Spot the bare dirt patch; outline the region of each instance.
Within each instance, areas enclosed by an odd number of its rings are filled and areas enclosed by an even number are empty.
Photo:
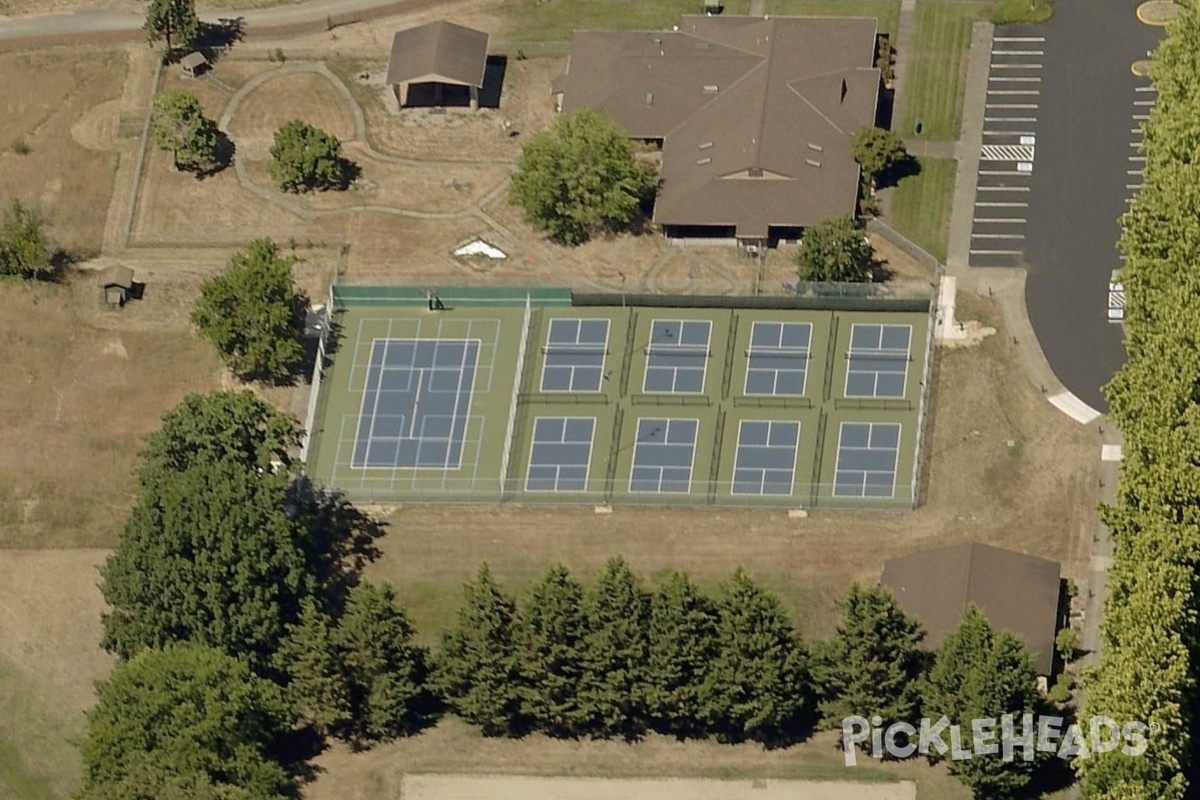
[[[97,588],[97,568],[105,556],[104,551],[88,550],[0,551],[0,749],[6,757],[0,772],[0,796],[21,798],[31,785],[45,787],[45,797],[67,797],[75,787],[79,772],[79,759],[74,741],[82,730],[82,712],[93,704],[93,683],[107,674],[113,659],[98,647],[102,599]]]
[[[48,219],[50,234],[59,245],[71,250],[98,251],[101,246],[118,157],[106,147],[91,148],[103,140],[101,132],[87,127],[111,111],[110,101],[120,97],[130,61],[124,49],[76,48],[0,55],[0,121],[0,177],[0,197],[19,199],[36,207]],[[19,138],[31,148],[26,156],[6,151]],[[79,133],[87,141],[81,145],[74,134],[82,117]],[[88,113],[98,105],[104,111]]]
[[[158,427],[160,416],[188,392],[214,389],[220,369],[212,348],[184,330],[145,329],[137,324],[135,302],[127,310],[133,313],[103,311],[91,275],[81,275],[63,286],[0,284],[0,315],[7,321],[0,337],[0,362],[7,380],[0,396],[0,416],[7,421],[0,431],[0,547],[50,547],[107,545],[113,541],[131,503],[134,484],[132,474],[144,436]],[[149,285],[143,307],[157,305],[156,286]]]

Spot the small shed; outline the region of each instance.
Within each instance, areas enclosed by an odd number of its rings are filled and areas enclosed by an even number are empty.
[[[102,271],[99,275],[97,283],[102,290],[104,301],[110,307],[121,307],[131,298],[134,288],[134,273],[131,268],[124,266],[112,266]]]
[[[209,67],[209,63],[204,55],[199,52],[192,52],[182,58],[180,62],[182,73],[185,77],[195,78],[202,74]]]
[[[395,33],[385,82],[391,87],[401,108],[413,104],[442,105],[446,87],[452,92],[466,88],[469,93],[469,104],[472,109],[478,108],[479,94],[485,78],[489,37],[487,33],[444,21],[437,21]],[[424,89],[419,93],[424,102],[417,104],[414,89]]]

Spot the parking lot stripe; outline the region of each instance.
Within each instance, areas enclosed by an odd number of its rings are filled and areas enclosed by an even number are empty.
[[[978,174],[981,176],[1028,176],[1031,172],[1022,172],[1014,170],[980,170]]]
[[[984,122],[1011,122],[1032,123],[1037,121],[1037,117],[988,117],[984,116]]]
[[[993,55],[1044,55],[1044,51],[1040,50],[1000,50],[994,49],[991,51]]]
[[[1030,187],[1022,187],[998,186],[994,187],[988,186],[978,186],[976,191],[993,191],[1016,192],[1030,192]]]
[[[1012,90],[988,89],[986,93],[990,95],[1033,95],[1035,96],[1040,94],[1040,90],[1035,89],[1031,90]]]
[[[1002,207],[1021,208],[1028,207],[1028,203],[1016,202],[983,202],[977,201],[974,206],[981,207]]]
[[[986,136],[1032,136],[1036,133],[1032,131],[992,131],[986,130],[982,133]]]
[[[1146,156],[1131,156],[1127,158],[1129,161],[1138,162],[1142,162],[1146,161]]]
[[[980,250],[972,249],[968,251],[972,255],[1014,255],[1018,256],[1023,255],[1022,251],[1010,250]]]
[[[995,104],[987,103],[984,108],[995,109],[1037,109],[1039,104]]]
[[[1041,77],[1002,77],[990,76],[988,80],[992,82],[1041,82]]]
[[[1134,115],[1132,119],[1137,120],[1148,121],[1151,117],[1148,115]]]
[[[1126,189],[1133,190],[1138,190],[1143,188],[1143,184],[1126,184]]]
[[[1144,175],[1144,170],[1127,170],[1126,173],[1128,175]]]
[[[995,37],[992,41],[999,42],[1043,42],[1045,41],[1044,37]]]
[[[1153,106],[1156,101],[1154,100],[1138,100],[1134,101],[1133,105],[1138,106]]]
[[[998,224],[1005,224],[1009,223],[1020,224],[1026,223],[1026,219],[1022,218],[973,218],[973,222],[977,223]]]
[[[981,234],[971,233],[972,238],[989,239],[1023,240],[1026,237],[1022,234]]]
[[[1135,141],[1137,142],[1130,142],[1128,146],[1136,148],[1140,148],[1143,146],[1143,142],[1139,141]]]
[[[1019,63],[1015,64],[1007,63],[993,63],[990,65],[992,69],[1024,69],[1035,70],[1044,68],[1041,64],[1025,63]]]
[[[1142,133],[1142,129],[1139,127],[1135,128],[1131,128],[1130,132],[1133,134],[1137,134]]]
[[[1156,87],[1152,86],[1143,86],[1141,87],[1136,87],[1134,91],[1141,92],[1157,92]]]

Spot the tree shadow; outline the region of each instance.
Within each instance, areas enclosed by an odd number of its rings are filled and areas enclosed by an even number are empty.
[[[906,153],[903,157],[899,159],[876,177],[876,189],[882,189],[894,187],[903,179],[919,175],[923,171],[920,162],[916,157]]]
[[[351,160],[344,157],[339,157],[339,177],[333,188],[339,191],[345,191],[362,176],[362,170],[359,164]]]
[[[304,727],[287,732],[281,739],[274,743],[271,755],[297,783],[305,784],[313,782],[326,770],[312,761],[328,749],[327,740],[311,727]]]
[[[216,134],[217,143],[212,163],[194,171],[195,179],[202,180],[214,176],[231,166],[236,155],[236,143],[223,131],[218,130]]]
[[[244,18],[240,17],[233,18],[221,18],[215,23],[201,21],[198,35],[193,45],[193,49],[201,52],[210,63],[214,62],[237,43],[243,40],[245,33]]]

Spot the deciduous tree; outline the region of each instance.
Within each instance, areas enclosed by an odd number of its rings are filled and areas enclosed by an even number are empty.
[[[625,229],[636,217],[640,205],[650,197],[655,185],[654,174],[635,157],[628,135],[614,122],[599,112],[582,109],[560,117],[552,129],[535,135],[523,149],[512,181],[511,200],[523,209],[528,221],[565,245],[578,245],[598,232],[611,232]]]
[[[852,217],[844,216],[834,218],[805,229],[796,257],[801,279],[811,281],[848,282],[862,282],[871,280],[872,268],[872,250]]]
[[[202,335],[215,345],[229,367],[244,376],[286,380],[295,374],[303,360],[304,308],[307,300],[294,287],[292,275],[293,258],[281,256],[277,244],[261,238],[250,243],[246,250],[233,256],[226,271],[210,279],[204,284],[191,316],[193,323]]]
[[[852,152],[856,161],[861,165],[863,176],[863,184],[868,187],[874,187],[878,178],[899,162],[908,156],[903,140],[890,130],[872,126],[858,131],[852,136]]]
[[[87,732],[81,744],[83,779],[78,800],[156,800],[160,798],[237,798],[241,800],[281,800],[297,796],[293,782],[272,755],[277,743],[291,725],[290,715],[276,685],[252,675],[246,664],[214,649],[196,645],[174,645],[161,650],[143,650],[128,662],[117,666],[107,680],[99,685],[97,705],[87,713]]]
[[[205,116],[198,100],[193,93],[181,90],[166,90],[155,95],[152,106],[151,133],[157,146],[172,153],[176,168],[201,175],[211,173],[223,166],[221,157],[222,135],[214,121]]]
[[[345,188],[350,167],[341,154],[341,142],[335,137],[318,128],[299,120],[290,120],[275,132],[273,145],[270,150],[271,158],[268,168],[271,175],[284,192],[303,192]]]
[[[10,202],[0,223],[0,275],[12,275],[28,278],[35,278],[50,275],[54,269],[51,260],[51,250],[44,231],[44,222],[39,214],[16,199]]]

